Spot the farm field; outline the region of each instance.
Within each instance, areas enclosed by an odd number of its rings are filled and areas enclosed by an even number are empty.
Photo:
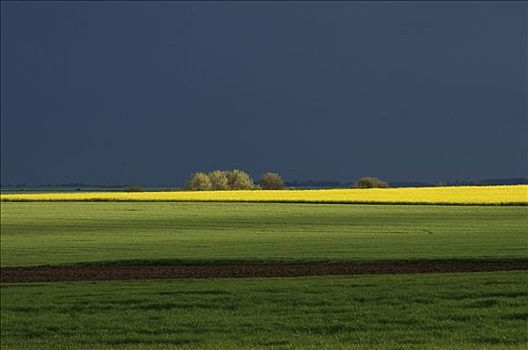
[[[528,179],[526,39],[528,1],[218,1],[0,1],[0,350],[528,350]]]
[[[348,204],[159,202],[1,202],[1,269],[47,265],[74,268],[103,268],[175,266],[207,266],[251,264],[379,263],[428,262],[486,264],[495,261],[520,263],[518,271],[502,271],[459,273],[402,274],[261,278],[195,278],[37,283],[1,283],[1,346],[10,349],[204,349],[483,349],[521,349],[527,342],[528,299],[526,270],[527,252],[527,206],[352,205]]]
[[[523,349],[527,342],[526,321],[528,314],[527,275],[522,272],[495,272],[489,273],[338,277],[178,280],[20,284],[2,285],[1,342],[3,349],[166,349],[171,348],[194,349],[458,349]]]
[[[341,189],[305,190],[248,190],[226,191],[187,191],[145,192],[67,192],[45,193],[12,193],[0,194],[0,200],[5,201],[202,201],[225,202],[255,202],[344,203],[363,203],[424,204],[491,205],[528,205],[528,185],[509,185],[507,186],[458,186],[436,187],[406,188]]]
[[[272,262],[361,261],[443,259],[515,259],[527,257],[527,240],[526,231],[528,207],[518,206],[451,206],[306,204],[282,203],[190,203],[120,202],[98,203],[84,202],[58,203],[3,202],[1,206],[1,266],[24,266],[86,263],[109,264],[201,263],[206,264],[237,262]]]

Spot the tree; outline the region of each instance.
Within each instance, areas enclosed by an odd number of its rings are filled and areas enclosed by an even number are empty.
[[[188,182],[187,187],[189,190],[198,191],[202,191],[211,190],[212,188],[211,182],[207,174],[206,174],[202,172],[197,172],[193,174],[192,175]]]
[[[387,182],[376,177],[362,177],[356,182],[354,187],[361,188],[387,188],[390,186]]]
[[[284,188],[284,184],[279,174],[270,172],[268,172],[263,175],[262,176],[259,182],[259,183],[264,190],[279,190]]]
[[[253,181],[250,176],[246,173],[237,169],[236,169],[226,172],[226,174],[228,179],[229,189],[234,190],[244,190],[253,189]]]
[[[212,190],[228,190],[229,188],[229,183],[227,173],[226,171],[216,170],[212,171],[208,175],[211,185]]]

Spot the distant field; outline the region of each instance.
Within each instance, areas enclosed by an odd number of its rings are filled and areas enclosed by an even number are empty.
[[[420,259],[514,259],[527,257],[527,206],[456,206],[307,204],[259,203],[216,203],[120,202],[97,203],[83,202],[3,202],[1,206],[1,266],[87,263],[112,263],[123,264],[137,259],[140,265],[161,262],[178,263],[259,262],[368,261]]]
[[[434,349],[524,349],[528,340],[526,329],[528,309],[527,275],[523,272],[496,272],[488,273],[391,276],[200,280],[182,280],[1,285],[1,344],[3,349],[168,349],[172,348],[193,349]]]
[[[512,186],[470,186],[448,187],[408,188],[373,189],[344,189],[322,190],[289,190],[275,191],[265,190],[243,191],[203,191],[193,192],[189,191],[157,192],[76,192],[38,193],[5,193],[0,195],[1,201],[209,201],[232,202],[297,202],[320,203],[386,203],[429,204],[492,205],[528,205],[528,185],[514,185]]]

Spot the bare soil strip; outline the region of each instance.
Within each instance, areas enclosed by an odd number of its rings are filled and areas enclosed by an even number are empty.
[[[519,260],[515,261],[480,261],[470,262],[466,261],[440,262],[421,261],[413,262],[344,263],[283,264],[240,264],[209,266],[100,266],[4,267],[0,268],[0,283],[41,282],[87,281],[110,280],[151,279],[196,278],[236,278],[259,277],[289,277],[339,275],[388,274],[442,273],[455,272],[481,272],[523,270],[528,270],[528,260]]]

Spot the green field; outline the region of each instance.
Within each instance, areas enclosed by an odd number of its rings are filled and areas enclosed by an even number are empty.
[[[1,349],[205,349],[523,349],[528,341],[528,277],[524,271],[505,272],[281,278],[144,280],[100,282],[38,283],[1,284]],[[232,203],[50,203],[5,203],[1,205],[1,266],[14,266],[73,264],[111,265],[187,263],[208,264],[232,262],[277,262],[432,260],[451,260],[526,259],[528,255],[528,207],[382,205],[360,205]]]
[[[352,205],[256,203],[16,203],[3,202],[1,206],[1,266],[10,266],[99,262],[126,262],[130,260],[143,260],[147,263],[154,263],[158,260],[167,261],[210,263],[221,261],[359,261],[409,259],[452,259],[527,258],[527,207],[444,206],[394,205]]]
[[[196,349],[421,349],[523,349],[528,339],[526,328],[528,306],[527,275],[520,272],[397,276],[198,280],[182,280],[4,285],[2,289],[2,348],[40,349],[173,348],[177,346]]]

